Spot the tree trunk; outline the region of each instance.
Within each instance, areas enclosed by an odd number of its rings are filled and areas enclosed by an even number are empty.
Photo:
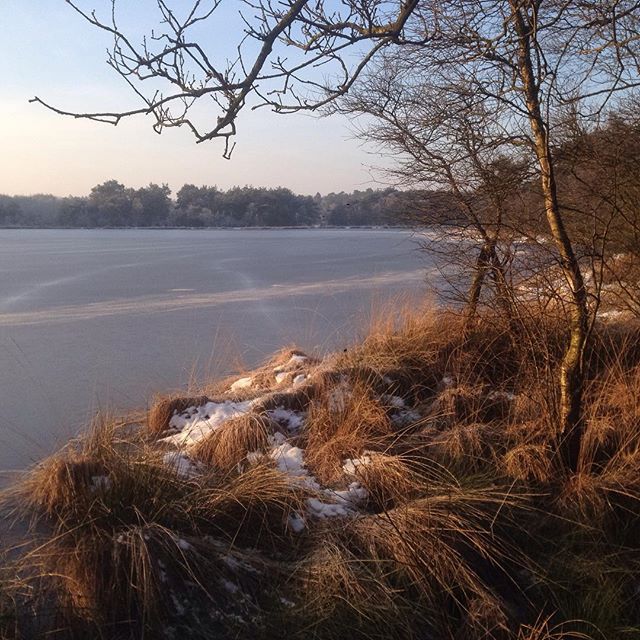
[[[570,341],[561,363],[560,372],[560,419],[559,429],[561,453],[567,466],[573,470],[577,469],[583,431],[582,404],[584,381],[583,357],[587,339],[588,315],[586,290],[578,262],[564,224],[558,201],[554,167],[550,152],[547,127],[541,113],[539,87],[534,74],[531,52],[531,42],[535,32],[524,10],[516,1],[511,0],[519,46],[519,72],[531,128],[536,156],[540,169],[540,180],[544,201],[545,212],[550,231],[559,253],[562,271],[570,290],[570,310],[569,319]]]
[[[511,306],[504,271],[496,253],[496,239],[487,237],[477,257],[472,281],[469,288],[467,305],[465,317],[465,332],[471,327],[477,314],[477,309],[483,285],[488,272],[490,271],[495,285],[498,302],[510,324],[513,319],[513,310]]]
[[[475,320],[481,292],[488,266],[488,247],[486,243],[482,247],[477,258],[473,278],[469,289],[467,306],[464,325],[466,333],[471,327]]]

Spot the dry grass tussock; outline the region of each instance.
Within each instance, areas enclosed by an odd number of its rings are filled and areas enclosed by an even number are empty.
[[[231,471],[246,460],[248,454],[253,453],[265,454],[268,448],[269,438],[277,429],[278,425],[265,414],[249,413],[229,420],[223,429],[219,429],[211,433],[194,447],[192,455],[194,459],[227,472]]]
[[[585,638],[623,640],[640,635],[640,365],[639,331],[633,325],[597,326],[592,349],[586,355],[588,375],[584,439],[578,472],[569,473],[557,453],[555,378],[565,336],[553,319],[523,316],[517,328],[488,316],[466,330],[453,314],[424,312],[377,323],[363,343],[321,361],[289,348],[257,369],[209,386],[203,395],[161,397],[137,426],[107,418],[61,452],[35,466],[2,497],[6,517],[31,524],[25,545],[6,558],[0,577],[0,637],[13,638],[265,638],[396,638],[468,640],[556,640]]]
[[[353,384],[343,379],[337,384],[326,389],[324,394],[309,403],[305,439],[308,465],[323,483],[334,483],[342,474],[343,460],[357,457],[362,451],[381,448],[393,433],[392,423],[384,407],[367,386],[357,381]]]
[[[191,406],[198,406],[206,403],[208,400],[207,396],[202,395],[198,396],[186,396],[178,394],[167,396],[159,396],[153,403],[148,415],[146,424],[148,431],[152,434],[160,434],[168,429],[170,420],[176,413],[180,413]]]

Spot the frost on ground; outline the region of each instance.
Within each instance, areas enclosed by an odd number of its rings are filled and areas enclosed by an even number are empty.
[[[191,447],[212,432],[218,429],[229,419],[238,417],[246,413],[251,409],[252,401],[235,402],[231,401],[225,401],[221,403],[210,402],[198,407],[190,407],[183,412],[172,417],[169,423],[170,428],[178,432],[173,435],[163,438],[163,442],[180,447]]]
[[[255,411],[267,417],[274,430],[268,438],[268,450],[247,452],[245,462],[248,466],[266,462],[273,465],[288,478],[290,485],[306,493],[305,510],[289,516],[288,525],[293,532],[302,532],[312,521],[338,517],[352,517],[360,513],[368,497],[367,492],[355,478],[357,467],[371,463],[369,452],[363,452],[362,457],[344,460],[342,485],[325,487],[310,471],[305,463],[306,453],[303,445],[307,415],[305,410],[297,410],[286,406],[286,393],[294,394],[309,380],[313,379],[312,367],[319,364],[302,354],[294,352],[285,363],[271,370],[271,380],[274,380],[283,403],[271,409],[260,409],[274,392],[274,388],[265,388],[255,382],[264,372],[256,371],[231,383],[229,393],[250,389],[261,389],[262,394],[250,400],[238,401],[230,399],[190,407],[170,417],[168,434],[159,441],[171,449],[164,454],[163,461],[173,468],[178,476],[189,480],[206,471],[204,465],[192,459],[192,449],[211,433],[224,428],[229,421]],[[339,412],[344,410],[352,394],[352,387],[343,375],[328,396],[330,412]],[[380,398],[381,403],[389,408],[393,415],[410,414],[410,410],[400,396],[387,395]]]
[[[253,377],[244,377],[237,380],[231,384],[230,389],[233,392],[249,388],[251,388],[253,384]]]
[[[178,476],[186,478],[192,478],[198,476],[200,467],[184,453],[180,451],[169,451],[163,457],[163,462],[174,470]]]
[[[282,407],[277,407],[276,409],[268,411],[267,415],[290,432],[297,433],[301,430],[304,422],[304,414],[291,410],[286,409]]]

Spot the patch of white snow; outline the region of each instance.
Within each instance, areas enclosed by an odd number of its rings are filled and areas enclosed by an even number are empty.
[[[181,414],[172,417],[169,426],[179,430],[179,433],[164,438],[161,440],[179,447],[189,447],[195,444],[212,432],[220,428],[229,419],[241,416],[250,410],[252,401],[237,402],[225,401],[220,403],[210,402],[196,408],[192,408]]]
[[[359,467],[371,464],[372,460],[371,455],[363,455],[357,458],[349,459],[345,460],[342,466],[344,473],[348,475],[355,475]]]
[[[244,377],[235,381],[230,387],[230,391],[233,392],[251,387],[253,383],[253,377]]]
[[[288,516],[288,524],[292,531],[296,533],[300,533],[305,529],[306,523],[304,517],[297,513],[294,513]]]
[[[267,412],[270,418],[282,425],[286,427],[289,432],[297,432],[302,428],[304,420],[302,415],[294,411],[286,409],[282,407],[278,407]]]
[[[191,460],[188,456],[178,451],[172,451],[166,453],[163,457],[164,464],[171,467],[176,473],[178,475],[185,478],[191,478],[197,475],[199,471],[198,465]]]
[[[105,490],[109,490],[111,487],[111,480],[108,476],[104,475],[100,475],[96,476],[91,476],[91,491]]]

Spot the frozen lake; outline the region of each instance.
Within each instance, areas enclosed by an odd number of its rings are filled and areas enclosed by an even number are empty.
[[[189,381],[229,373],[255,365],[281,346],[292,344],[320,353],[349,344],[365,332],[373,311],[398,294],[421,295],[427,266],[410,233],[399,230],[338,230],[0,230],[0,342],[3,364],[0,370],[0,469],[19,469],[51,452],[73,435],[99,409],[122,411],[145,406],[155,392],[185,387]]]

